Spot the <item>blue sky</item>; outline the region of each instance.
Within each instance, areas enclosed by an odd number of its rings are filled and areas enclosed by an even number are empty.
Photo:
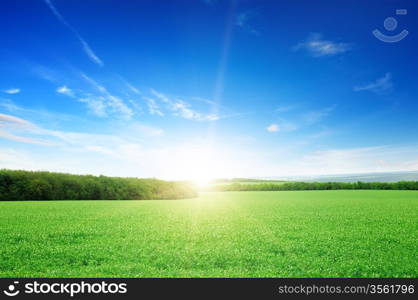
[[[418,170],[418,59],[417,54],[418,5],[413,1],[260,1],[185,0],[181,1],[5,0],[0,3],[1,46],[0,51],[0,168],[60,171],[64,172],[180,179],[191,178],[277,176]],[[387,43],[376,38],[371,32],[377,29],[389,37],[406,30],[410,33],[397,43]],[[397,14],[396,9],[407,9],[407,14]]]

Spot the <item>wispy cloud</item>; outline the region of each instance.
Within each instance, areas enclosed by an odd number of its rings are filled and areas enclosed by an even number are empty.
[[[151,94],[152,94],[163,102],[165,103],[169,103],[170,101],[165,95],[153,89],[151,89]]]
[[[373,147],[365,147],[355,148],[319,150],[311,153],[300,159],[300,162],[295,164],[294,168],[299,169],[301,174],[328,174],[374,172],[384,172],[395,171],[416,170],[417,165],[416,146],[401,147],[391,146],[377,146]]]
[[[192,100],[208,104],[214,106],[221,106],[217,102],[212,100],[199,97],[192,97],[191,100]]]
[[[378,79],[374,82],[364,85],[356,86],[354,87],[354,91],[358,92],[359,91],[370,91],[378,94],[388,92],[392,90],[393,88],[392,77],[390,73],[386,73],[384,77]]]
[[[6,139],[14,142],[52,147],[51,150],[46,149],[30,148],[30,151],[18,151],[12,148],[0,147],[0,162],[3,167],[18,169],[45,170],[78,173],[103,174],[127,176],[127,169],[130,169],[130,176],[139,175],[137,170],[141,170],[142,176],[155,176],[160,173],[152,173],[152,169],[157,166],[165,169],[168,163],[175,157],[169,149],[153,148],[148,145],[151,137],[158,138],[164,134],[164,130],[140,123],[134,123],[129,126],[117,127],[107,134],[94,134],[83,132],[77,132],[54,130],[39,126],[31,122],[12,115],[0,114],[0,139]],[[148,148],[144,148],[139,142],[142,137],[147,137]],[[107,163],[103,164],[104,158]],[[110,155],[112,159],[108,160]]]
[[[31,122],[13,115],[5,114],[0,114],[0,137],[24,143],[37,144],[47,146],[68,146],[82,148],[89,146],[109,147],[109,145],[115,145],[123,143],[131,143],[128,138],[129,137],[134,141],[138,136],[147,137],[156,137],[165,134],[162,129],[137,122],[129,125],[124,125],[123,129],[114,128],[118,133],[117,135],[105,134],[94,134],[78,132],[73,132],[48,129],[37,125]]]
[[[170,96],[151,88],[148,93],[143,92],[121,77],[122,89],[118,88],[115,94],[109,90],[106,86],[84,73],[80,72],[79,76],[92,87],[91,91],[84,88],[73,88],[66,85],[60,85],[56,88],[56,92],[86,104],[90,113],[99,117],[108,117],[114,115],[120,118],[130,119],[136,114],[145,113],[140,103],[143,101],[147,108],[149,114],[156,116],[164,116],[170,114],[185,119],[196,121],[215,121],[224,118],[235,116],[238,114],[230,114],[221,116],[217,113],[203,112],[196,110],[188,101]],[[196,97],[191,97],[190,100],[196,102],[200,102],[199,106],[206,104],[213,108],[219,106],[213,101]],[[124,94],[123,97],[118,95]]]
[[[242,141],[234,147],[232,139],[229,145],[223,140],[208,143],[204,140],[193,139],[184,143],[162,145],[158,144],[150,145],[150,136],[160,140],[165,131],[142,123],[135,123],[130,128],[122,127],[114,128],[113,133],[101,134],[53,130],[12,115],[0,114],[0,138],[15,142],[50,147],[50,149],[31,147],[29,151],[0,147],[0,163],[3,167],[19,169],[39,169],[64,172],[99,174],[118,176],[155,176],[174,179],[193,177],[195,171],[205,169],[212,170],[214,176],[225,176],[224,169],[231,170],[232,174],[227,176],[252,176],[305,175],[416,170],[418,166],[416,151],[416,145],[402,146],[382,146],[351,148],[336,148],[326,149],[288,156],[289,151],[295,152],[294,147],[284,150],[276,149],[271,152],[261,152],[243,148]],[[136,135],[146,137],[147,143],[141,144],[139,139],[135,140]],[[257,170],[261,165],[262,173],[248,174],[248,169]],[[248,162],[244,168],[239,168],[244,160]],[[271,157],[279,157],[277,161],[272,162]],[[280,124],[272,123],[278,127],[281,132]],[[202,161],[202,157],[209,158]],[[276,128],[272,127],[274,133]]]
[[[313,34],[305,41],[300,43],[294,47],[294,50],[305,50],[309,52],[313,57],[332,56],[344,53],[352,49],[351,44],[340,42],[336,42],[328,40],[323,39],[321,34]]]
[[[22,91],[18,88],[13,88],[9,89],[3,90],[4,93],[11,94],[17,94],[21,92]]]
[[[101,117],[105,117],[109,115],[106,111],[106,109],[105,98],[100,96],[89,96],[85,97],[82,97],[77,100],[83,103],[86,103],[88,108],[90,112],[96,116]]]
[[[79,121],[81,120],[77,117],[63,113],[53,112],[47,110],[41,109],[35,109],[24,107],[18,105],[10,99],[0,99],[0,108],[2,108],[8,112],[16,115],[22,118],[30,117],[33,119],[41,120],[45,122],[56,124],[57,122],[64,121]]]
[[[89,45],[81,36],[64,18],[61,14],[56,8],[53,4],[51,0],[44,0],[44,1],[58,20],[72,32],[79,41],[85,54],[89,57],[91,61],[100,66],[104,65],[103,61],[99,58],[91,48]]]
[[[125,85],[127,86],[129,90],[135,94],[140,95],[141,93],[141,91],[137,88],[128,82],[125,81]]]
[[[20,107],[15,104],[12,100],[8,99],[4,99],[0,102],[0,106],[6,109],[7,110],[12,112],[20,110]]]
[[[107,134],[92,134],[88,133],[53,130],[37,125],[29,121],[12,115],[4,114],[0,114],[0,138],[2,138],[18,142],[46,146],[65,147],[64,149],[68,150],[71,148],[74,150],[79,151],[88,147],[106,147],[123,143],[128,143],[129,141],[121,137]],[[136,130],[137,133],[141,131]]]
[[[58,84],[60,81],[64,79],[64,73],[43,65],[35,63],[30,63],[31,73],[38,78],[54,83]]]
[[[332,113],[335,109],[337,105],[334,105],[318,109],[301,112],[296,115],[291,119],[285,118],[281,118],[277,119],[270,125],[265,129],[269,132],[290,132],[294,131],[314,125],[321,122]],[[283,111],[287,111],[287,107],[284,107]]]
[[[321,121],[326,117],[330,115],[332,111],[334,111],[336,107],[336,105],[334,105],[322,109],[311,111],[304,113],[302,117],[303,121],[308,125],[312,125]]]
[[[267,131],[271,133],[278,132],[280,129],[279,125],[272,123],[274,124],[270,124],[266,129]]]
[[[10,115],[4,114],[0,114],[0,137],[6,139],[19,142],[31,144],[46,145],[52,145],[48,141],[20,135],[15,134],[14,132],[33,133],[37,132],[38,130],[37,126],[27,121],[17,117]]]
[[[64,85],[65,86],[61,86],[57,88],[56,92],[70,97],[74,97],[74,93],[71,89]]]
[[[250,24],[250,20],[254,17],[255,13],[252,11],[246,11],[238,14],[235,19],[235,25],[249,32],[250,33],[255,35],[259,35],[259,32]]]
[[[171,111],[174,116],[177,116],[185,119],[197,121],[215,121],[220,119],[220,115],[209,113],[202,113],[192,109],[190,104],[183,100],[179,99],[174,100],[170,98],[164,94],[153,89],[151,89],[151,93],[165,105],[167,109]],[[155,105],[155,102],[151,104]],[[150,100],[148,97],[148,101]]]
[[[219,120],[219,116],[215,114],[205,114],[195,111],[190,108],[188,104],[181,100],[177,100],[177,101],[171,104],[171,108],[174,112],[174,115],[179,116],[186,119],[200,121],[214,121]]]
[[[142,98],[146,101],[149,113],[152,115],[164,116],[163,112],[159,109],[159,107],[154,99],[148,97],[144,97]]]
[[[96,55],[84,39],[82,39],[79,35],[78,38],[80,41],[82,45],[84,51],[91,60],[97,64],[97,65],[102,66],[104,65],[103,61]]]
[[[4,114],[0,114],[0,127],[4,127],[21,128],[35,128],[35,126],[31,123],[27,121],[16,117],[11,115]]]
[[[131,119],[134,114],[133,109],[126,104],[121,98],[110,93],[107,88],[82,72],[81,77],[92,86],[95,92],[86,92],[79,90],[76,91],[65,85],[59,86],[56,90],[56,92],[74,99],[87,105],[89,112],[98,117],[106,117],[110,115],[114,115],[119,118],[126,119]]]
[[[112,113],[116,114],[122,118],[129,119],[133,116],[134,112],[121,98],[110,93],[107,88],[85,74],[81,74],[82,78],[92,85],[101,95],[93,95],[89,94],[79,99],[79,101],[87,103],[88,106],[95,115],[103,117],[109,114],[107,113]]]

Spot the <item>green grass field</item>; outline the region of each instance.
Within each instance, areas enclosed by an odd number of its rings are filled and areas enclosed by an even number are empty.
[[[202,194],[198,199],[167,201],[75,201],[0,202],[0,277],[418,277],[418,191],[340,191],[278,192],[234,192]]]

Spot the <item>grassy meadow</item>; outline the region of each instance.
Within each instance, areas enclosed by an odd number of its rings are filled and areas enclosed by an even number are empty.
[[[224,192],[202,193],[199,198],[183,200],[133,201],[13,201],[0,202],[0,277],[418,277],[418,191],[337,190],[337,191]]]

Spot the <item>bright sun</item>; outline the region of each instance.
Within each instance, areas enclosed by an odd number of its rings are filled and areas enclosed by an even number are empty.
[[[182,151],[175,152],[176,161],[171,163],[175,165],[173,166],[172,170],[175,170],[175,174],[172,174],[177,178],[190,180],[201,186],[208,186],[213,179],[226,177],[225,163],[220,154],[208,147],[198,146],[194,146],[186,149],[182,148]]]

